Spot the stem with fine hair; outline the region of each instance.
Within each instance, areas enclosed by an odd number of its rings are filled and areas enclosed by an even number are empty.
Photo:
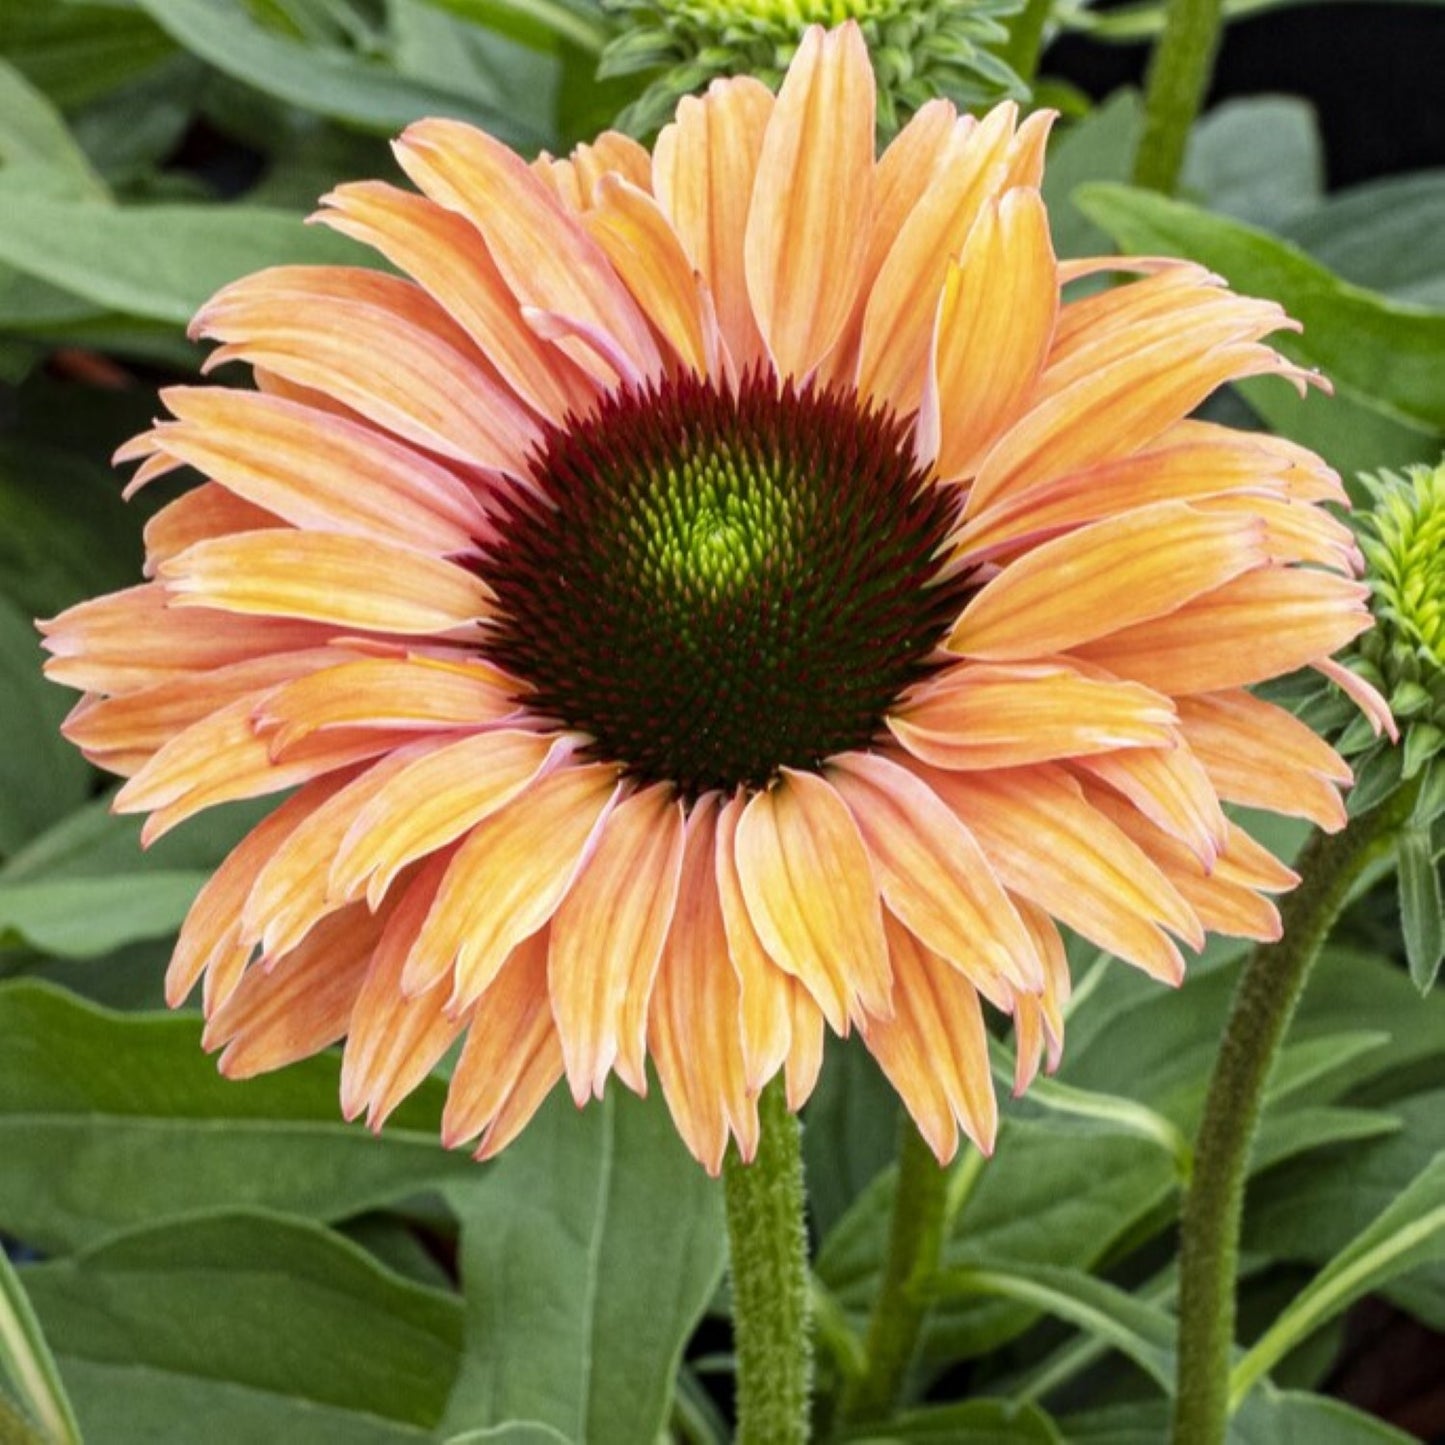
[[[1239,1238],[1248,1162],[1268,1081],[1283,1039],[1314,962],[1353,889],[1370,864],[1386,852],[1413,809],[1418,785],[1406,787],[1335,835],[1315,834],[1296,864],[1303,881],[1282,906],[1283,934],[1279,941],[1255,948],[1240,976],[1214,1068],[1195,1145],[1193,1176],[1185,1197],[1181,1219],[1178,1370],[1173,1445],[1221,1445],[1226,1436],[1231,1356],[1234,1341]]]
[[[1144,126],[1134,164],[1133,177],[1135,184],[1168,194],[1174,192],[1183,162],[1188,136],[1206,95],[1219,42],[1223,0],[1171,0],[1164,30],[1152,53],[1146,80]]]
[[[885,1418],[897,1403],[916,1350],[926,1310],[922,1287],[938,1271],[946,1229],[948,1172],[940,1166],[916,1128],[906,1116],[902,1120],[895,1202],[881,1287],[874,1306],[865,1346],[866,1368],[845,1390],[839,1410],[843,1420],[864,1422]]]
[[[730,1251],[735,1344],[737,1361],[738,1445],[802,1445],[809,1439],[813,1357],[800,1126],[796,1117],[788,1110],[781,1077],[765,1087],[759,1098],[760,1140],[756,1159],[746,1165],[730,1150],[723,1172]]]

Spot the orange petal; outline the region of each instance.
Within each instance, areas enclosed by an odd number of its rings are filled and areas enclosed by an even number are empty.
[[[463,463],[527,474],[527,454],[539,435],[532,417],[462,330],[418,286],[378,272],[337,267],[277,267],[232,283],[205,305],[192,323],[191,333],[225,343],[208,357],[204,370],[237,358],[334,397],[356,412],[407,441]]]
[[[1159,929],[1163,925],[1199,947],[1204,939],[1198,920],[1167,879],[1129,839],[1087,802],[1079,786],[1056,766],[1045,764],[1030,768],[966,774],[929,772],[926,778],[974,834],[1006,889],[1036,904],[1101,947],[1124,958],[1164,981],[1178,983],[1184,966],[1177,950]]]
[[[482,1132],[479,1159],[495,1154],[521,1130],[562,1074],[562,1056],[550,1010],[546,978],[548,941],[545,929],[520,944],[508,955],[474,1012],[466,1040],[451,1080],[442,1123],[442,1143],[452,1148]]]
[[[951,667],[922,686],[887,719],[891,731],[912,755],[941,768],[964,770],[1013,766],[1121,749],[1171,745],[1177,735],[1177,719],[1169,699],[1141,686],[1086,675],[1061,663],[1030,664],[965,664]]]
[[[238,534],[199,543],[159,567],[170,605],[321,622],[338,626],[409,635],[441,632],[472,625],[491,612],[492,593],[483,581],[460,565],[402,548],[333,533],[270,530]]]
[[[983,1153],[992,1153],[997,1129],[997,1105],[990,1072],[988,1040],[977,993],[955,968],[923,946],[891,913],[885,918],[895,983],[896,1009],[892,1020],[869,1020],[864,1031],[865,1043],[893,1085],[941,1165],[950,1162],[957,1149],[959,1124]]]
[[[1187,602],[1266,562],[1263,526],[1243,516],[1209,516],[1184,503],[1163,502],[1094,523],[1047,542],[1009,564],[974,597],[949,636],[947,647],[964,655],[994,660],[1024,659],[1064,650],[1173,612]]]
[[[831,760],[828,779],[847,805],[862,835],[886,906],[923,944],[941,955],[989,997],[1006,1006],[1012,988],[1035,991],[1043,986],[1042,966],[1029,936],[984,854],[966,827],[921,778],[882,756],[849,752]]]
[[[517,301],[473,226],[462,217],[423,197],[377,181],[341,185],[321,199],[326,209],[313,218],[374,248],[425,288],[471,338],[520,397],[551,422],[560,423],[569,411],[585,411],[595,391],[594,383],[564,353],[540,340],[522,320]]]
[[[739,880],[752,924],[774,962],[806,985],[834,1030],[840,1033],[867,1013],[885,1017],[890,1011],[890,979],[878,891],[866,846],[848,809],[831,785],[814,775],[783,768],[779,784],[752,797],[736,827],[735,859]]]
[[[574,744],[530,731],[500,729],[470,736],[413,759],[360,811],[338,846],[332,863],[328,893],[352,901],[364,891],[374,907],[403,867],[450,844],[521,794],[549,763],[563,760]]]
[[[1249,572],[1194,600],[1169,615],[1134,626],[1080,648],[1080,656],[1119,675],[1133,678],[1175,697],[1238,688],[1285,674],[1336,652],[1372,624],[1364,603],[1369,591],[1364,585],[1325,573],[1296,569],[1274,568]]]
[[[533,171],[546,182],[569,209],[580,214],[595,206],[598,191],[605,178],[614,176],[650,192],[651,156],[638,141],[617,131],[602,132],[591,144],[578,144],[565,159],[555,159],[544,150],[532,164]]]
[[[445,1013],[440,990],[413,997],[405,994],[401,986],[402,971],[414,937],[432,903],[448,860],[441,856],[428,862],[400,897],[382,933],[349,1018],[341,1078],[341,1099],[344,1116],[351,1120],[366,1110],[371,1128],[379,1128],[388,1115],[423,1082],[466,1025]]]
[[[717,338],[709,319],[696,274],[679,239],[656,202],[647,192],[609,175],[599,184],[596,205],[582,220],[645,313],[682,363],[698,375],[714,375],[718,369]]]
[[[1318,506],[1281,496],[1243,496],[1235,494],[1205,498],[1196,503],[1198,509],[1207,512],[1250,515],[1264,524],[1267,556],[1272,565],[1309,563],[1350,577],[1364,571],[1364,558],[1349,527]]]
[[[783,82],[764,137],[747,225],[744,249],[747,284],[753,310],[777,372],[784,377],[805,377],[829,351],[851,312],[867,248],[873,186],[875,89],[866,43],[855,21],[828,32],[813,26],[804,34]]]
[[[445,468],[371,429],[279,398],[224,388],[172,387],[161,396],[178,421],[161,423],[147,436],[151,447],[204,473],[250,503],[298,527],[340,533],[419,549],[439,556],[472,550],[487,521],[485,509],[463,482]]]
[[[1047,1052],[1049,1072],[1055,1071],[1061,1061],[1064,1037],[1065,1017],[1064,1011],[1071,994],[1071,982],[1066,951],[1057,926],[1046,911],[1022,898],[1014,899],[1022,920],[1029,931],[1044,962],[1045,987],[1039,996],[1020,994],[1015,999],[1015,1015],[1026,1012],[1037,1015]],[[1032,1049],[1026,1052],[1020,1049],[1015,1076],[1015,1094],[1022,1094],[1036,1075],[1040,1059]]]
[[[931,365],[926,369],[920,430],[933,426],[938,434],[935,471],[945,479],[969,474],[977,457],[1022,411],[1047,357],[1058,307],[1056,266],[1045,208],[1037,190],[1014,189],[983,210],[957,263],[950,262],[938,303],[933,332]]]
[[[819,1077],[823,1061],[825,1040],[825,1021],[823,1015],[804,986],[797,979],[789,979],[790,989],[791,1039],[785,1065],[785,1089],[788,1108],[795,1112],[801,1109],[811,1095]]]
[[[1351,782],[1351,769],[1321,738],[1287,711],[1238,689],[1179,700],[1182,731],[1218,793],[1228,801],[1310,819],[1331,833],[1343,827],[1348,817],[1337,786]]]
[[[744,263],[744,236],[763,137],[774,105],[773,95],[756,79],[744,76],[712,82],[704,98],[686,97],[679,102],[675,121],[662,129],[653,155],[653,186],[659,204],[714,298],[720,329],[739,373],[763,359],[764,347],[748,294]]]
[[[676,901],[683,854],[683,810],[668,784],[650,786],[619,804],[604,822],[595,850],[552,920],[548,976],[552,1005],[573,1097],[580,1106],[591,1092],[601,1097],[608,1070],[618,1061],[618,1071],[636,1088],[645,1088],[645,1049],[647,1006]],[[633,1025],[625,1044],[622,1035],[630,1021]]]
[[[734,971],[725,965],[728,945],[715,876],[717,795],[708,795],[695,804],[688,819],[677,906],[664,948],[648,1018],[648,1044],[668,1106],[684,1142],[710,1175],[719,1175],[731,1127],[744,1162],[752,1159],[758,1143],[757,1096],[748,1090],[742,1056],[739,985]]]
[[[399,162],[418,187],[443,206],[465,217],[482,235],[492,258],[519,303],[595,326],[612,339],[640,375],[655,376],[661,369],[661,359],[644,317],[598,247],[548,187],[518,156],[486,133],[456,120],[426,119],[409,126],[395,146]],[[599,373],[593,354],[569,344],[562,347],[586,370],[608,385],[617,378]]]
[[[1383,733],[1393,742],[1398,742],[1400,736],[1398,726],[1392,714],[1388,701],[1380,691],[1347,666],[1331,658],[1316,660],[1311,666],[1343,691],[1363,713],[1377,737]]]
[[[617,795],[617,769],[609,764],[562,767],[544,776],[513,801],[479,823],[458,850],[408,960],[403,983],[408,992],[422,992],[452,971],[451,1012],[466,1010],[486,990],[513,949],[550,920],[593,850],[600,829]]]
[[[178,554],[196,542],[239,532],[260,530],[284,525],[279,516],[243,499],[217,483],[206,482],[184,493],[164,506],[147,521],[144,531],[146,558],[145,575],[154,576],[158,564]]]
[[[747,1087],[755,1093],[775,1074],[789,1056],[792,1040],[793,996],[802,986],[770,960],[748,914],[736,865],[736,829],[747,801],[745,793],[737,792],[722,807],[717,824],[716,880],[730,960],[737,975],[741,998],[742,1046]]]

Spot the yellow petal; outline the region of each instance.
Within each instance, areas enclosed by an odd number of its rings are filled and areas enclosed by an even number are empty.
[[[827,353],[849,317],[866,253],[873,186],[875,89],[866,45],[857,24],[850,21],[829,33],[812,26],[804,35],[782,85],[763,140],[745,238],[745,270],[753,310],[777,372],[782,377],[805,377]]]
[[[790,979],[791,1039],[785,1065],[785,1089],[788,1108],[796,1113],[807,1102],[819,1078],[823,1061],[825,1041],[825,1018],[805,988],[797,979]]]
[[[1266,562],[1263,526],[1243,516],[1209,516],[1184,503],[1164,502],[1097,522],[1047,542],[1009,564],[972,599],[948,639],[949,649],[972,657],[1005,661],[1061,651],[1175,611],[1185,603]]]
[[[164,506],[147,521],[143,534],[146,554],[145,575],[154,576],[158,564],[183,551],[196,542],[234,533],[284,526],[280,517],[240,497],[217,483],[206,482],[186,492]]]
[[[548,976],[552,1005],[573,1097],[580,1106],[591,1092],[600,1097],[608,1072],[617,1061],[619,1073],[636,1087],[645,1087],[644,1051],[647,1007],[676,900],[683,853],[683,810],[669,786],[658,783],[623,801],[606,819],[595,850],[552,920]],[[634,1022],[629,1039],[621,1037],[630,1017]]]
[[[941,955],[987,996],[1005,1006],[1012,988],[1035,991],[1043,986],[1043,968],[1028,934],[986,857],[967,828],[921,778],[888,759],[874,754],[846,753],[832,760],[827,775],[850,811],[864,839],[886,907],[929,948]]]
[[[332,533],[260,531],[200,542],[158,568],[170,605],[320,622],[337,626],[408,635],[436,633],[473,625],[491,612],[492,593],[482,580],[461,566],[401,548]]]
[[[736,827],[735,862],[749,916],[771,959],[807,987],[835,1031],[843,1033],[849,1021],[859,1022],[865,1013],[885,1017],[890,1011],[890,979],[878,891],[865,845],[854,820],[837,792],[818,776],[785,768],[777,785],[752,797]]]

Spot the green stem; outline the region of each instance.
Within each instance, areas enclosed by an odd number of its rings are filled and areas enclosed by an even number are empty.
[[[1055,0],[1026,0],[1024,7],[1009,23],[1010,34],[1008,43],[1001,57],[1027,86],[1031,87],[1037,72],[1043,46],[1044,31],[1053,11]]]
[[[1173,1445],[1221,1445],[1226,1435],[1231,1354],[1234,1340],[1239,1237],[1248,1161],[1270,1072],[1312,966],[1352,890],[1370,864],[1386,851],[1413,808],[1417,787],[1406,787],[1335,835],[1315,834],[1296,865],[1304,880],[1282,906],[1283,934],[1280,941],[1254,949],[1239,981],[1214,1068],[1195,1145],[1193,1178],[1185,1197],[1181,1219],[1178,1376]]]
[[[948,1172],[940,1166],[910,1119],[904,1118],[900,1143],[897,1182],[888,1249],[880,1291],[876,1299],[865,1346],[866,1370],[845,1390],[839,1411],[845,1421],[871,1421],[886,1418],[898,1401],[916,1350],[926,1310],[921,1287],[938,1272],[946,1224]]]
[[[1146,80],[1144,127],[1134,165],[1133,177],[1135,184],[1168,194],[1174,192],[1182,166],[1189,133],[1204,101],[1217,51],[1222,17],[1222,0],[1171,0],[1164,30],[1152,54]]]
[[[756,1160],[745,1166],[731,1150],[725,1165],[725,1196],[730,1249],[735,1343],[737,1359],[738,1426],[737,1445],[804,1445],[809,1437],[813,1358],[800,1130],[797,1119],[787,1108],[781,1077],[764,1088],[759,1100],[761,1135]]]

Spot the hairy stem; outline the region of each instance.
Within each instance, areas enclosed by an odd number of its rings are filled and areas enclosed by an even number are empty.
[[[1223,0],[1171,0],[1164,30],[1152,54],[1146,80],[1144,127],[1134,165],[1133,176],[1135,184],[1169,194],[1176,188],[1189,134],[1203,103],[1218,49]]]

